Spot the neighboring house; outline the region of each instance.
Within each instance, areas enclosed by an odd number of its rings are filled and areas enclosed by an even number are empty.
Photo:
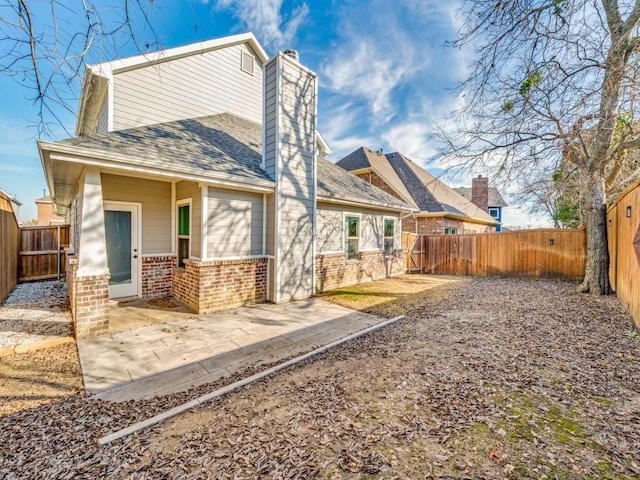
[[[454,190],[467,199],[471,201],[480,208],[487,212],[500,223],[496,228],[498,232],[502,230],[502,224],[503,214],[502,209],[508,205],[503,198],[499,191],[494,187],[489,187],[488,182],[488,178],[480,175],[472,180],[472,187],[459,187]]]
[[[14,215],[16,219],[16,222],[20,223],[20,208],[23,204],[19,201],[18,201],[15,195],[13,196],[4,191],[0,189],[0,193],[4,194],[5,196],[9,201],[11,205]]]
[[[466,199],[418,165],[400,153],[383,154],[361,147],[338,162],[339,166],[410,205],[416,212],[404,217],[402,221],[402,231],[421,234],[456,234],[495,231],[498,221],[470,201]]]
[[[50,195],[46,195],[35,200],[37,207],[37,218],[36,225],[40,226],[59,225],[65,223],[65,218],[59,215],[56,215],[54,211],[54,205]]]
[[[84,80],[75,139],[38,143],[45,175],[58,212],[64,212],[72,225],[68,272],[69,289],[78,337],[108,332],[108,299],[134,296],[148,298],[171,294],[200,313],[262,301],[281,302],[308,297],[326,289],[403,273],[400,220],[412,207],[322,159],[330,150],[317,131],[317,76],[298,62],[296,52],[280,53],[269,59],[253,35],[244,34],[88,67]]]

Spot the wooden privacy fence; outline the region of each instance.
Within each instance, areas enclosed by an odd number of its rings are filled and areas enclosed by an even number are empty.
[[[610,282],[618,297],[629,309],[635,320],[636,324],[640,327],[640,180],[620,195],[614,204],[608,209],[607,218],[607,226],[610,257]]]
[[[583,277],[585,269],[586,247],[586,235],[584,229],[575,230],[563,229],[537,229],[509,232],[456,235],[425,235],[403,234],[403,247],[405,251],[405,265],[408,272],[460,275],[496,275],[559,278],[577,280]]]
[[[19,242],[19,227],[9,197],[0,191],[0,304],[11,291],[17,282]]]
[[[61,225],[57,226],[44,226],[24,227],[20,229],[20,248],[19,281],[30,281],[59,278],[63,278],[65,273],[66,257],[65,250],[69,245],[69,225]]]

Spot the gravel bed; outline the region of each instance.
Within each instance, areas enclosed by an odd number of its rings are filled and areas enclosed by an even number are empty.
[[[73,336],[73,329],[66,283],[55,281],[19,283],[0,306],[0,347],[22,344],[54,337]]]
[[[188,400],[237,377],[157,399],[116,404],[75,396],[0,418],[0,478],[112,478],[119,479],[186,478],[381,478],[388,479],[443,478],[565,478],[637,478],[640,474],[640,345],[631,319],[615,298],[576,294],[574,284],[560,282],[493,278],[464,280],[397,302],[373,307],[368,311],[382,315],[403,310],[406,320],[336,348],[300,365],[134,436],[103,447],[96,445],[99,437]]]

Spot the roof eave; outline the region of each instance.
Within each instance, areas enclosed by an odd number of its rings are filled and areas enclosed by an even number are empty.
[[[378,210],[393,211],[401,213],[410,213],[415,212],[409,206],[403,207],[399,205],[388,205],[376,204],[364,202],[360,202],[352,200],[333,197],[329,197],[324,195],[317,195],[317,201],[319,202],[363,208],[373,209]]]
[[[225,47],[245,43],[249,44],[258,56],[262,63],[266,62],[269,58],[266,52],[252,32],[245,33],[221,37],[203,42],[199,42],[131,57],[93,65],[90,67],[94,73],[103,72],[110,72],[115,73],[138,68],[148,65],[160,63],[175,59],[203,53]]]
[[[201,174],[188,170],[176,170],[175,167],[169,168],[162,168],[155,165],[150,165],[146,159],[110,152],[102,152],[75,146],[62,145],[50,142],[39,142],[39,148],[43,162],[43,166],[52,197],[54,191],[53,186],[49,180],[50,176],[44,161],[44,152],[49,159],[49,163],[53,160],[72,162],[101,167],[119,169],[125,171],[157,175],[162,177],[175,178],[212,184],[216,184],[230,188],[268,193],[275,191],[275,181],[263,179],[248,179],[244,181],[238,181],[237,178],[218,174]]]

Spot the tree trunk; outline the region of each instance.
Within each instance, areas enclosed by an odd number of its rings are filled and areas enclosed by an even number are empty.
[[[603,176],[598,172],[581,172],[586,209],[586,263],[585,276],[582,284],[578,287],[578,291],[584,293],[591,293],[597,295],[607,295],[611,293],[611,289],[609,281],[609,257],[607,235],[605,194]]]

